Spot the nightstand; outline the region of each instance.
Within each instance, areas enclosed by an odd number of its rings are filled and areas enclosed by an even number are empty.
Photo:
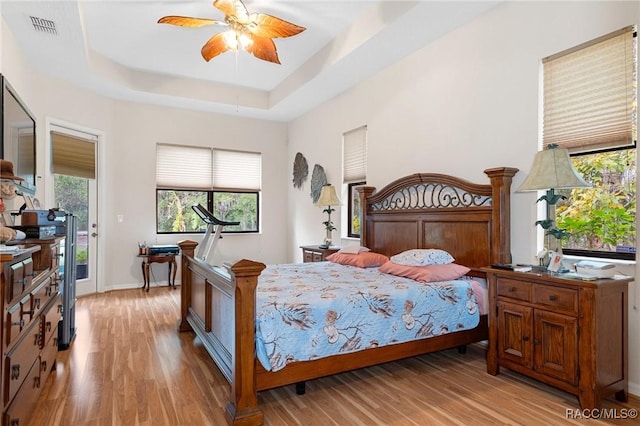
[[[337,247],[327,248],[321,248],[317,245],[313,245],[309,246],[299,246],[302,250],[303,258],[303,262],[307,263],[312,262],[318,262],[325,261],[327,256],[340,250],[341,249]]]
[[[606,279],[587,281],[566,275],[543,272],[518,272],[488,268],[481,268],[486,272],[489,285],[489,349],[487,355],[487,370],[489,374],[497,375],[501,366],[546,383],[578,396],[581,408],[588,409],[600,408],[602,399],[612,394],[620,401],[628,401],[628,284],[634,278]]]

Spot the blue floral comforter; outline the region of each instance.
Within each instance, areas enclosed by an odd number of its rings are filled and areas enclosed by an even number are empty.
[[[316,359],[332,355],[424,338],[474,328],[480,323],[478,305],[470,281],[465,279],[433,283],[424,283],[379,272],[377,268],[359,268],[328,262],[270,265],[261,274],[256,294],[256,348],[258,358],[266,370],[277,371],[292,362]]]

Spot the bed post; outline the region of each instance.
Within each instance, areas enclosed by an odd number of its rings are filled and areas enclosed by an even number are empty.
[[[517,168],[500,167],[488,169],[484,171],[490,178],[492,189],[492,201],[493,211],[491,235],[491,248],[492,258],[490,259],[492,263],[511,263],[510,234],[510,201],[512,177],[518,172]]]
[[[359,187],[355,187],[359,195],[360,205],[360,246],[366,246],[367,237],[367,227],[365,226],[367,219],[367,209],[366,198],[372,195],[375,190],[375,187],[369,186],[363,186]]]
[[[229,267],[235,287],[234,298],[235,323],[234,332],[233,367],[230,400],[226,408],[226,416],[232,425],[263,425],[263,413],[258,407],[255,365],[255,334],[256,290],[259,275],[266,266],[260,263],[244,259],[237,262]]]
[[[178,332],[192,331],[193,329],[186,319],[191,298],[191,275],[189,272],[189,258],[194,256],[195,249],[198,244],[197,242],[189,240],[183,240],[177,243],[181,251],[181,283],[180,287],[181,295],[181,317],[178,323]]]

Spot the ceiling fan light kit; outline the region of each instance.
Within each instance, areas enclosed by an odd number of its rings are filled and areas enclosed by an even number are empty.
[[[229,50],[236,51],[240,48],[252,54],[259,59],[270,62],[280,64],[273,38],[283,38],[296,35],[307,29],[284,20],[270,15],[259,13],[249,13],[241,0],[215,0],[212,5],[226,15],[224,21],[212,19],[178,16],[166,16],[159,19],[157,23],[162,23],[185,27],[194,28],[213,25],[226,26],[229,30],[213,35],[200,50],[203,57],[207,62],[213,58]]]

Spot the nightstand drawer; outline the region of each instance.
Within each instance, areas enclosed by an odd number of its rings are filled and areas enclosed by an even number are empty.
[[[569,312],[577,312],[578,308],[578,294],[577,290],[545,285],[536,285],[534,288],[534,304],[557,308]]]
[[[520,281],[502,277],[497,278],[497,295],[514,299],[530,302],[532,298],[532,284],[527,282]]]

